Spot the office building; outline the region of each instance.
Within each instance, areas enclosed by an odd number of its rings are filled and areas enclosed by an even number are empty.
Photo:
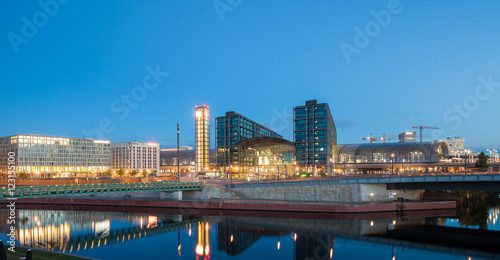
[[[196,105],[195,110],[195,155],[196,171],[201,172],[207,172],[210,168],[210,112],[209,108],[205,103],[201,106]]]
[[[234,111],[225,112],[225,116],[217,117],[216,120],[216,140],[217,162],[217,166],[222,167],[225,173],[232,166],[237,168],[240,163],[240,154],[239,147],[235,144],[240,141],[256,137],[273,137],[282,138],[282,136],[258,123],[249,119],[246,117]]]
[[[56,137],[33,135],[14,135],[0,138],[0,172],[3,174],[7,173],[8,167],[9,151],[14,153],[16,169],[16,173],[26,172],[30,177],[77,176],[88,176],[87,173],[101,173],[110,169],[110,141],[106,140],[100,140],[76,138]]]
[[[465,154],[464,149],[464,142],[465,140],[459,137],[447,137],[449,138],[439,140],[437,141],[443,142],[447,145],[450,157],[451,156],[461,156]]]
[[[400,143],[416,142],[416,132],[414,131],[407,131],[400,134],[399,133],[398,139]]]
[[[298,106],[294,108],[294,133],[295,157],[297,165],[301,167],[300,171],[310,173],[314,175],[331,173],[333,160],[331,161],[333,155],[334,147],[337,143],[337,134],[335,125],[328,104],[324,103],[318,104],[317,100],[310,100],[303,106]]]
[[[115,143],[111,144],[111,169],[115,171],[120,170],[130,171],[134,170],[138,172],[145,170],[149,172],[155,171],[156,173],[160,168],[160,148],[158,143],[142,142],[132,141],[134,142]]]

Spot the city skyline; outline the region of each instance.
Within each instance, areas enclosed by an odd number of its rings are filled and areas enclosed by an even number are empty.
[[[495,111],[499,111],[498,95],[500,54],[496,51],[500,38],[492,33],[500,24],[494,15],[500,4],[491,0],[473,4],[462,0],[453,4],[418,1],[366,1],[361,4],[343,2],[303,4],[296,0],[286,4],[242,1],[221,15],[210,1],[196,4],[180,3],[150,3],[109,1],[105,3],[86,3],[70,2],[47,7],[39,4],[10,2],[2,19],[4,40],[0,42],[4,55],[0,78],[6,87],[0,99],[0,108],[6,121],[0,135],[33,134],[81,138],[95,130],[114,143],[136,140],[158,142],[164,147],[175,147],[177,122],[181,127],[181,145],[194,146],[194,104],[206,103],[212,109],[211,133],[215,132],[214,119],[230,111],[238,112],[282,135],[286,140],[293,140],[293,108],[312,98],[329,105],[337,128],[339,144],[362,143],[361,137],[398,134],[412,130],[413,125],[436,126],[442,128],[444,134],[431,137],[433,130],[423,130],[428,140],[457,136],[464,138],[466,148],[500,148],[500,141],[493,130],[500,126]],[[26,37],[23,27],[34,25],[37,31]],[[33,21],[41,11],[46,13],[47,21]],[[210,146],[215,148],[215,139],[211,138]]]

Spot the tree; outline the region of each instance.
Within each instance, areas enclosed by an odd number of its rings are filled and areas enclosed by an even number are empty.
[[[478,159],[475,164],[477,168],[489,168],[489,166],[487,162],[488,161],[488,157],[486,156],[484,152],[481,152],[479,156],[478,155]]]
[[[104,172],[104,176],[107,176],[108,177],[112,175],[111,171],[109,168],[108,170]]]
[[[132,170],[130,173],[130,176],[135,177],[133,176],[137,175],[137,171],[136,170]]]
[[[123,169],[119,169],[117,173],[117,174],[119,177],[123,177],[124,173],[124,170]]]
[[[18,178],[21,179],[27,179],[29,176],[30,175],[25,172],[21,172],[18,174]]]

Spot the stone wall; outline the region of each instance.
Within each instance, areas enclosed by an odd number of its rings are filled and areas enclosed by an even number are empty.
[[[418,201],[422,199],[423,190],[408,190],[406,193],[402,190],[387,190],[385,184],[342,184],[338,185],[328,185],[324,186],[320,185],[300,186],[277,186],[249,188],[235,188],[235,192],[242,194],[245,198],[250,199],[274,200],[297,201],[326,202],[358,203],[371,202],[390,202],[399,197],[414,201]],[[389,192],[395,193],[394,198],[389,198]]]

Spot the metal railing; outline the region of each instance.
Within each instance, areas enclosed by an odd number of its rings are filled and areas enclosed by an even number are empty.
[[[94,194],[111,193],[124,192],[163,191],[184,191],[201,190],[203,185],[199,182],[187,182],[185,183],[169,182],[163,183],[135,183],[113,184],[95,184],[73,185],[40,186],[20,187],[16,187],[15,189],[1,188],[0,195],[0,199],[21,198],[29,198],[43,197],[60,196],[73,195]]]
[[[251,188],[297,186],[335,185],[350,184],[383,184],[406,183],[411,183],[440,182],[444,183],[453,182],[500,182],[500,174],[480,174],[476,175],[439,175],[395,176],[389,175],[382,177],[359,177],[324,179],[318,179],[308,180],[310,179],[299,180],[263,182],[252,182],[242,183],[224,184],[223,186],[228,189],[241,188]]]

